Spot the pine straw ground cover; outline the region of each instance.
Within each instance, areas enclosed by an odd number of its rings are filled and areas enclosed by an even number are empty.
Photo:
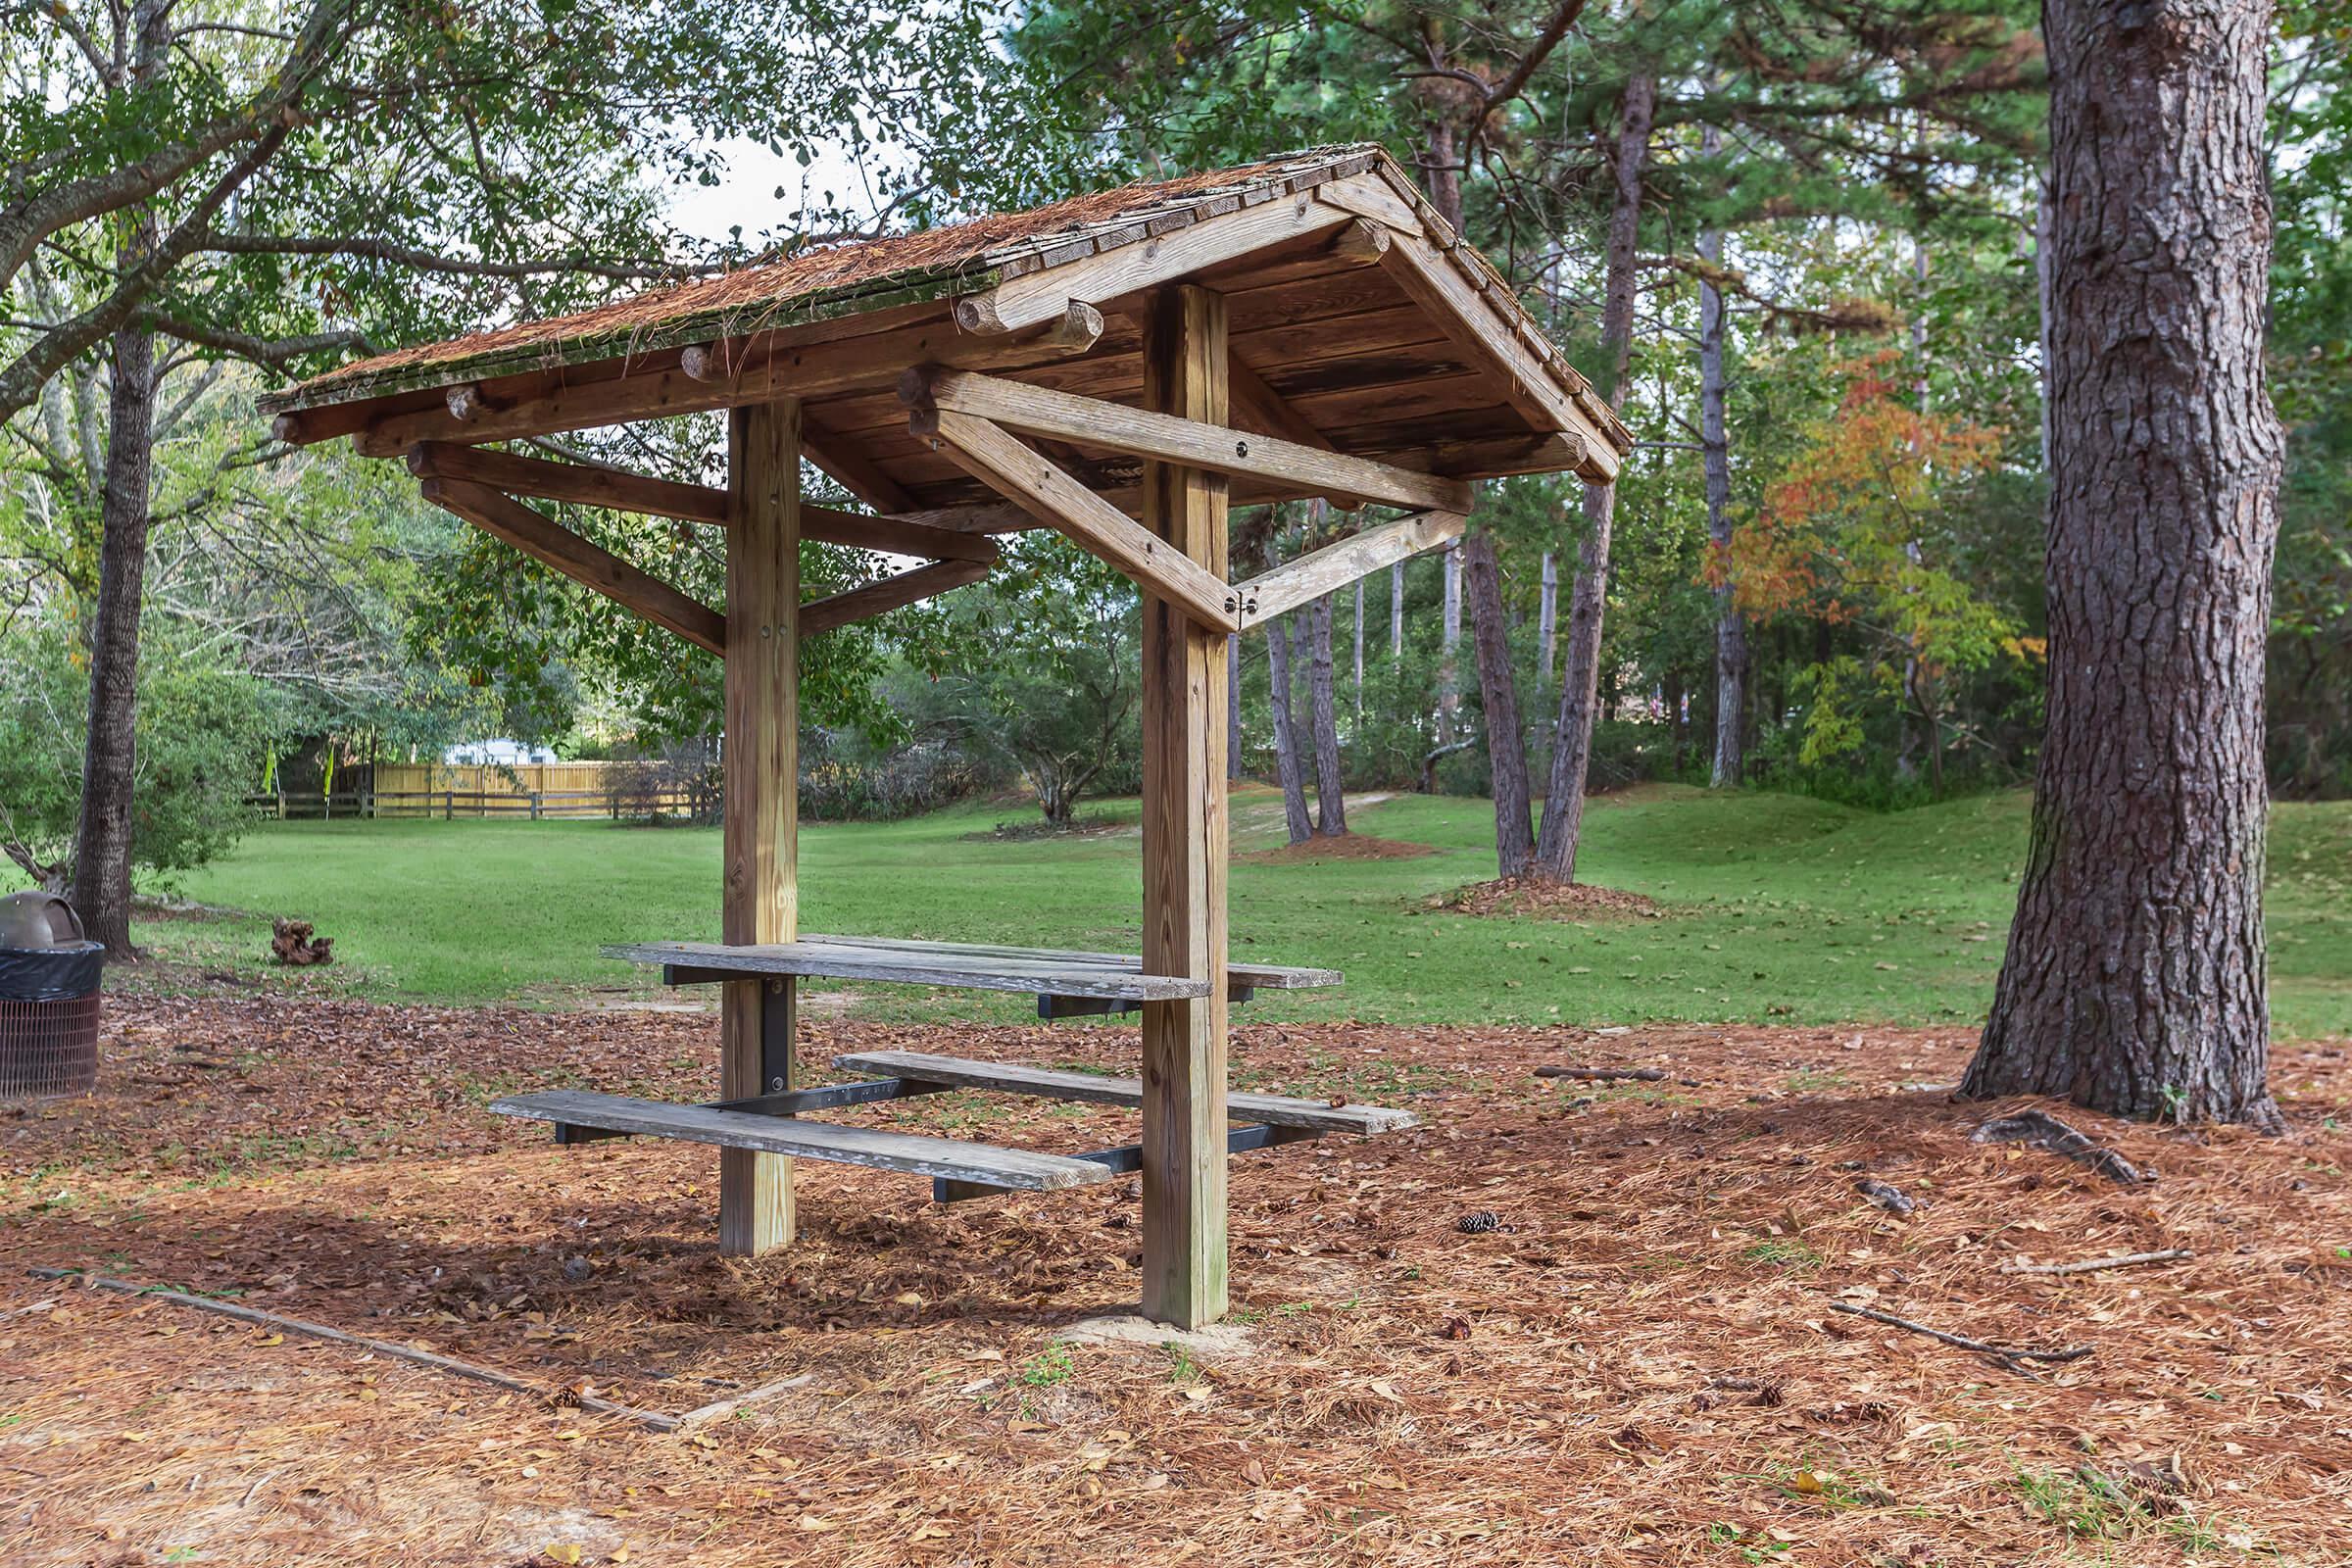
[[[2161,1180],[2126,1190],[2043,1152],[1968,1141],[1993,1110],[1914,1086],[1955,1078],[1969,1044],[1961,1031],[1241,1028],[1234,1054],[1246,1082],[1413,1104],[1423,1131],[1239,1156],[1232,1165],[1234,1292],[1248,1354],[1066,1344],[1072,1321],[1133,1302],[1138,1202],[1126,1184],[936,1208],[914,1179],[803,1162],[800,1247],[755,1263],[715,1255],[709,1151],[621,1141],[564,1151],[479,1108],[501,1089],[573,1082],[696,1098],[706,1093],[710,1020],[203,999],[117,1004],[101,1095],[0,1121],[0,1561],[23,1563],[1261,1564],[2345,1562],[2352,1501],[2352,1205],[2343,1169],[2346,1061],[2335,1045],[2282,1048],[2277,1076],[2294,1139],[2126,1126],[2053,1107]],[[808,1382],[708,1428],[671,1434],[160,1302],[27,1277],[28,1265],[65,1265],[204,1292],[668,1412],[794,1374]],[[1132,1113],[953,1094],[851,1114],[1062,1151],[1127,1141]],[[1119,1028],[944,1030],[816,1022],[808,1055],[898,1044],[1012,1059],[1132,1067],[1136,1037]],[[1832,1307],[1863,1303],[2002,1344],[2092,1348],[2033,1377]],[[2003,1273],[2020,1256],[2052,1262],[2174,1247],[2190,1260],[2082,1276]],[[1541,1065],[1657,1065],[1666,1082],[1602,1085],[1534,1077]],[[1925,1204],[1898,1217],[1856,1194],[1867,1176]]]

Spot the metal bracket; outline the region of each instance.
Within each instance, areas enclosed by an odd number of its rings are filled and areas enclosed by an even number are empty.
[[[1262,1124],[1249,1124],[1230,1128],[1227,1139],[1228,1155],[1320,1138],[1323,1134],[1317,1129]],[[933,1178],[933,1201],[945,1203],[990,1197],[1011,1190],[987,1183],[946,1178]],[[1143,1151],[1140,1143],[1072,1156],[1106,1165],[1116,1172],[1130,1173],[1141,1169]]]
[[[780,1094],[792,1090],[796,1073],[794,1054],[797,1001],[791,976],[771,976],[761,990],[760,1024],[761,1086],[766,1094]]]
[[[1140,1012],[1145,1004],[1139,1001],[1048,994],[1039,994],[1037,998],[1038,1017],[1048,1021],[1077,1017]],[[1229,1004],[1236,1005],[1247,1004],[1253,998],[1255,988],[1249,986],[1230,986],[1228,992]]]

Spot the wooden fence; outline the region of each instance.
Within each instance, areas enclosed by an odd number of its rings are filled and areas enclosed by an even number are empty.
[[[378,763],[368,787],[331,793],[294,792],[250,796],[247,801],[278,818],[361,817],[580,819],[659,811],[668,814],[690,814],[695,803],[685,789],[648,789],[634,782],[624,786],[612,770],[628,765],[594,761],[500,765]]]

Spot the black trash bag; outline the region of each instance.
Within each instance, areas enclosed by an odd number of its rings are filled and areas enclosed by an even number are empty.
[[[102,943],[83,941],[45,949],[0,948],[0,1002],[56,1002],[81,997],[99,989],[106,951]]]

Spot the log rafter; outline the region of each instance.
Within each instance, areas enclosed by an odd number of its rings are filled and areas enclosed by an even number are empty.
[[[423,442],[411,449],[406,463],[416,476],[460,480],[533,499],[560,501],[722,526],[730,521],[727,491],[589,465],[558,463],[514,454],[439,442]],[[803,503],[801,537],[837,545],[922,558],[994,562],[997,549],[983,534],[887,514],[872,515]]]
[[[504,490],[470,477],[450,476],[427,467],[419,488],[422,498],[650,621],[721,658],[725,657],[726,615],[563,525]],[[988,536],[922,529],[954,541],[958,554],[800,605],[799,636],[818,635],[985,578],[998,558],[998,549]],[[883,521],[826,509],[804,508],[804,515],[818,512],[858,522]]]
[[[1417,509],[1467,513],[1473,492],[1466,482],[1279,438],[1145,411],[981,373],[924,368],[909,371],[902,382],[902,397],[912,410],[914,430],[923,435],[935,419],[952,412],[1026,433],[1154,461],[1177,463],[1243,477],[1271,478],[1350,501],[1365,500]]]

